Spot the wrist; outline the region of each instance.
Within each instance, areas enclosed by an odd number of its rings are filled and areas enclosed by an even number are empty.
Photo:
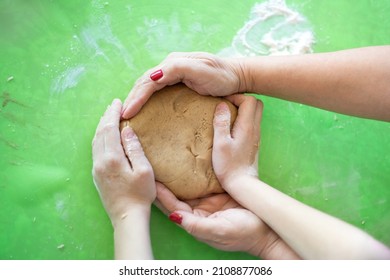
[[[253,74],[251,70],[251,63],[250,59],[246,58],[238,58],[237,61],[239,71],[238,71],[240,76],[239,76],[241,83],[242,88],[239,92],[255,92],[255,82]]]
[[[261,233],[260,235],[260,231],[257,238],[255,239],[257,240],[250,249],[246,252],[261,259],[267,259],[267,249],[271,243],[271,239],[274,232],[267,226],[265,224],[266,232],[264,232],[264,228]]]
[[[270,91],[276,90],[272,83],[274,81],[279,81],[281,73],[283,69],[280,68],[281,63],[274,63],[282,60],[274,57],[260,56],[254,57],[248,57],[239,59],[242,71],[242,79],[245,80],[245,92],[261,94],[269,94]],[[276,82],[277,85],[281,82]]]
[[[236,76],[238,81],[237,90],[238,93],[244,93],[249,91],[250,86],[251,82],[250,75],[248,75],[247,63],[246,65],[245,60],[246,59],[238,58],[232,58],[228,60]]]
[[[135,259],[152,259],[153,256],[150,239],[150,215],[151,207],[143,207],[136,206],[134,207],[130,207],[118,219],[113,221],[114,233],[114,238],[115,258],[124,260]]]
[[[228,174],[229,175],[218,176],[218,179],[221,184],[223,189],[229,193],[234,191],[235,189],[239,190],[243,187],[241,186],[248,185],[249,181],[253,180],[254,179],[258,180],[258,178],[257,174],[252,174],[249,172],[237,170],[237,172],[233,172]]]
[[[297,259],[301,259],[272,229],[267,226],[267,232],[262,234],[254,246],[247,251],[248,253],[257,257],[264,260],[280,260],[284,259],[286,260]]]
[[[151,211],[151,205],[141,204],[128,204],[126,208],[124,208],[119,211],[117,211],[114,215],[110,216],[111,221],[114,228],[114,230],[118,227],[126,223],[131,222],[137,223],[140,220],[144,220],[149,219]]]

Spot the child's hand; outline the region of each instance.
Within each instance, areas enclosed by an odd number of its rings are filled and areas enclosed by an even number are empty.
[[[222,58],[208,53],[198,52],[192,53],[172,53],[161,63],[157,66],[145,72],[145,74],[138,79],[126,100],[124,104],[122,117],[125,119],[133,117],[142,107],[153,93],[161,89],[166,86],[175,84],[181,82],[202,95],[221,96],[226,96],[235,93],[242,92],[246,89],[245,80],[239,60],[235,59]]]
[[[128,209],[136,207],[141,208],[150,208],[156,196],[156,191],[153,170],[148,160],[145,156],[140,143],[131,128],[125,128],[120,136],[119,126],[121,109],[122,108],[120,100],[114,100],[112,104],[108,107],[97,128],[95,136],[92,144],[93,148],[93,178],[105,208],[113,224],[120,219],[126,216]]]
[[[214,171],[223,188],[229,192],[230,186],[240,186],[240,182],[243,176],[258,176],[258,151],[260,139],[260,124],[263,106],[261,101],[257,100],[253,97],[240,94],[228,97],[229,100],[239,107],[238,111],[238,115],[231,132],[230,127],[230,112],[226,104],[222,103],[217,106],[214,118],[214,137],[212,159]]]

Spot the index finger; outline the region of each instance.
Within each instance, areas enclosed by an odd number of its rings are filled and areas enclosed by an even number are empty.
[[[157,206],[162,206],[163,208],[158,207],[164,212],[167,213],[167,210],[168,214],[179,210],[191,212],[193,210],[192,209],[187,203],[183,202],[176,198],[176,196],[167,188],[162,184],[160,183],[161,184],[156,184],[157,196],[158,203]]]
[[[118,99],[114,99],[111,105],[107,109],[100,121],[97,128],[95,138],[99,141],[100,145],[100,149],[105,152],[117,152],[121,151],[123,154],[123,150],[121,147],[120,134],[119,127],[121,107],[121,101]]]
[[[148,71],[141,77],[137,80],[134,86],[130,92],[124,103],[123,109],[121,114],[123,119],[128,119],[136,115],[142,107],[145,104],[152,94],[165,86],[164,84],[159,84],[154,82],[149,76],[155,71],[153,69]]]
[[[208,57],[208,53],[196,52],[191,53],[172,53],[161,63],[155,67],[145,72],[136,82],[129,94],[124,103],[122,114],[122,119],[128,119],[137,114],[153,93],[167,86],[182,82],[186,84],[190,88],[194,89],[191,85],[191,80],[204,71],[204,67],[203,67],[197,63],[197,59]]]
[[[263,107],[258,106],[259,102],[257,99],[252,96],[248,96],[241,94],[236,94],[226,98],[238,107],[238,114],[233,127],[232,134],[232,138],[236,135],[244,133],[245,134],[249,132],[255,132],[257,126],[256,122],[261,116],[261,110],[259,114],[259,110]]]

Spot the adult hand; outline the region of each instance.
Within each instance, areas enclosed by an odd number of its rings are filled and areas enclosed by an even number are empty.
[[[129,208],[136,207],[150,207],[156,196],[156,191],[153,170],[148,160],[145,156],[139,140],[131,128],[126,128],[120,133],[119,127],[121,108],[122,108],[120,100],[115,99],[107,109],[98,126],[96,132],[92,145],[93,161],[93,175],[94,181],[104,206],[113,224],[119,219],[123,218]]]
[[[299,258],[279,237],[274,231],[269,228],[266,224],[250,211],[243,208],[226,193],[213,195],[205,198],[183,201],[178,200],[170,190],[160,184],[157,187],[157,199],[155,203],[170,219],[178,224],[197,239],[218,249],[229,251],[243,251],[265,259],[295,258]]]
[[[133,117],[142,107],[153,93],[161,89],[166,86],[175,84],[181,82],[185,84],[190,88],[202,95],[221,96],[225,96],[244,91],[246,87],[246,83],[242,71],[239,60],[228,58],[222,58],[208,53],[198,52],[191,53],[172,53],[161,63],[157,66],[145,72],[145,74],[138,79],[126,100],[122,112],[122,118],[127,119]]]
[[[257,100],[253,97],[239,94],[231,96],[227,98],[238,107],[238,115],[233,126],[232,130],[230,130],[230,113],[229,109],[225,103],[219,104],[216,109],[214,119],[214,136],[212,158],[213,167],[216,175],[222,186],[227,192],[232,185],[239,186],[240,178],[247,175],[251,176],[258,177],[258,153],[260,138],[260,124],[263,106],[261,101]]]
[[[157,201],[154,203],[166,214],[170,214],[170,219],[179,224],[189,233],[199,240],[219,249],[230,251],[245,251],[254,253],[263,241],[260,237],[264,237],[270,229],[255,215],[243,208],[226,193],[213,195],[205,198],[183,201],[178,200],[170,190],[160,184],[157,188]]]

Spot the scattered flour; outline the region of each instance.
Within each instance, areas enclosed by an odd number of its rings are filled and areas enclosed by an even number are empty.
[[[51,94],[58,94],[62,93],[67,89],[75,87],[78,83],[79,80],[84,73],[85,71],[85,66],[81,65],[78,66],[70,68],[68,68],[57,76],[53,80],[50,90]]]
[[[250,18],[245,24],[237,33],[234,38],[230,47],[222,50],[218,55],[225,56],[237,57],[244,56],[271,55],[283,55],[311,53],[314,40],[314,36],[309,23],[301,14],[287,7],[284,0],[270,0],[263,3],[255,4],[250,13]]]

